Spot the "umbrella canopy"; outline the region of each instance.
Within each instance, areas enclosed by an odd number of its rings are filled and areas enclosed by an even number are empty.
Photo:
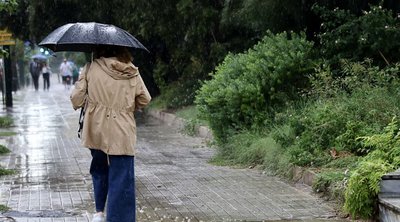
[[[68,51],[89,52],[93,52],[98,45],[105,45],[126,47],[131,49],[136,48],[147,50],[136,38],[126,31],[113,25],[91,22],[86,23],[69,23],[58,28],[51,33],[39,43],[39,46],[47,47],[53,51]]]
[[[44,55],[40,54],[36,54],[34,55],[30,58],[35,59],[46,61],[47,59],[48,58]]]

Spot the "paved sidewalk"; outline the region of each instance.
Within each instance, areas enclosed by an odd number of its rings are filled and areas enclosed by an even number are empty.
[[[309,193],[307,189],[290,186],[278,178],[268,176],[254,169],[235,169],[210,165],[206,162],[213,156],[214,150],[206,147],[202,139],[185,136],[153,119],[138,120],[138,154],[135,165],[137,197],[137,213],[139,222],[154,221],[254,221],[279,220],[324,221],[328,218],[334,219],[335,213],[331,207]],[[12,151],[11,155],[0,156],[0,166],[18,170],[15,175],[0,177],[0,203],[8,206],[12,210],[0,216],[0,221],[37,222],[89,222],[94,209],[91,178],[88,172],[90,161],[90,152],[82,147],[76,133],[79,111],[73,111],[69,102],[69,92],[53,78],[50,92],[35,92],[31,88],[17,92],[14,96],[14,108],[9,111],[3,110],[3,116],[7,113],[15,119],[15,127],[10,130],[17,132],[16,136],[0,139],[0,143],[8,146]],[[6,219],[5,216],[15,219]]]

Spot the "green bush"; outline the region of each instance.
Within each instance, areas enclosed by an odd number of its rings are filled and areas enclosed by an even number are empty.
[[[360,138],[364,146],[373,151],[363,158],[362,160],[352,172],[345,193],[345,202],[344,209],[354,217],[369,218],[374,215],[377,215],[377,196],[380,190],[379,184],[383,175],[394,170],[399,168],[400,164],[400,126],[397,120],[393,119],[391,123],[386,127],[382,133],[371,136],[366,136]]]
[[[6,116],[4,117],[0,117],[0,127],[9,127],[13,125],[13,119],[10,117]]]
[[[6,169],[1,167],[0,168],[0,176],[10,175],[15,173],[15,170]]]
[[[5,154],[10,152],[10,151],[6,146],[2,145],[0,145],[0,154]]]
[[[285,32],[280,34],[274,35],[268,31],[266,36],[256,45],[245,53],[235,55],[229,54],[222,63],[216,69],[212,75],[212,79],[204,83],[198,92],[195,101],[199,108],[200,115],[209,122],[212,130],[217,141],[224,141],[231,135],[239,130],[248,129],[254,126],[264,126],[267,120],[273,117],[274,110],[287,104],[288,101],[298,98],[298,88],[304,88],[307,84],[307,74],[312,71],[314,63],[310,58],[312,43],[307,41],[304,36]]]
[[[340,60],[340,70],[332,71],[331,66],[326,63],[321,64],[310,77],[311,88],[305,94],[312,99],[328,99],[344,93],[349,95],[358,90],[373,87],[387,87],[393,89],[399,89],[400,64],[396,64],[382,68],[372,65],[372,61],[368,58],[363,61],[357,62],[351,62],[347,60]]]
[[[333,170],[335,171],[329,171],[318,173],[314,181],[313,182],[312,187],[315,192],[320,192],[328,194],[334,196],[335,193],[338,194],[338,190],[333,190],[338,187],[341,187],[342,191],[344,187],[345,187],[343,183],[346,177],[345,173],[341,171],[337,171]],[[340,194],[337,196],[341,196]]]
[[[11,209],[5,205],[0,204],[0,212],[5,212]]]
[[[332,149],[349,151],[357,155],[366,155],[369,151],[368,147],[364,147],[356,138],[362,136],[373,134],[379,132],[391,121],[392,117],[400,115],[400,99],[398,75],[399,71],[399,65],[397,65],[383,69],[371,66],[368,62],[350,63],[345,62],[342,67],[342,71],[346,75],[341,78],[333,78],[331,73],[326,70],[315,74],[316,79],[311,80],[313,89],[310,92],[309,101],[303,109],[298,111],[290,121],[291,126],[295,132],[297,138],[289,149],[292,156],[293,163],[303,166],[320,166],[328,163],[331,160],[322,157],[329,155],[328,151]]]

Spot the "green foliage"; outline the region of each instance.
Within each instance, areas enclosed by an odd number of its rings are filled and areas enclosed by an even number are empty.
[[[382,87],[397,88],[399,84],[399,80],[398,79],[400,71],[400,64],[396,64],[382,68],[373,65],[371,59],[367,59],[359,62],[351,62],[348,60],[340,60],[340,68],[334,71],[332,70],[331,66],[326,63],[321,64],[321,66],[316,68],[315,72],[310,77],[311,89],[306,94],[312,98],[327,99],[343,93],[349,94],[362,88],[375,87]]]
[[[343,181],[345,181],[346,177],[345,173],[341,171],[323,171],[325,172],[318,173],[312,185],[313,190],[316,192],[330,193],[333,192],[332,188],[336,188],[340,185],[342,189],[345,188]],[[335,186],[331,185],[335,184]]]
[[[353,156],[346,156],[331,160],[330,162],[324,165],[324,168],[344,169],[350,169],[354,168],[362,157],[351,155]]]
[[[12,118],[7,116],[3,117],[0,117],[0,127],[8,127],[12,126],[14,122]]]
[[[275,142],[272,138],[268,137],[264,137],[254,141],[251,145],[238,155],[237,161],[238,159],[239,163],[245,164],[260,165],[264,164],[264,163],[266,156],[271,156],[268,154],[273,154],[275,150],[279,150],[281,149],[280,145]]]
[[[0,137],[7,136],[13,136],[17,134],[16,132],[0,132]]]
[[[288,123],[284,123],[286,124],[274,126],[271,130],[271,134],[272,138],[284,147],[287,147],[293,144],[296,139],[296,134],[295,129]],[[293,116],[286,116],[287,119],[291,119],[289,118]],[[290,120],[286,121],[289,122]]]
[[[10,151],[6,146],[2,145],[0,145],[0,155],[3,154],[9,153]]]
[[[271,137],[271,135],[257,133],[253,131],[244,131],[239,134],[237,134],[229,138],[225,144],[218,147],[218,154],[212,159],[211,163],[221,165],[255,166],[256,165],[262,166],[268,169],[271,174],[278,174],[287,177],[291,176],[293,164],[290,161],[290,156],[285,152],[284,148]]]
[[[11,13],[11,12],[15,11],[16,7],[17,9],[18,4],[17,0],[5,0],[0,2],[0,12],[5,12],[3,11],[7,12]]]
[[[359,155],[364,155],[368,153],[369,149],[363,146],[356,138],[378,132],[386,126],[394,115],[400,115],[400,95],[398,89],[398,79],[399,67],[397,64],[393,66],[382,69],[372,66],[367,62],[362,62],[352,63],[344,62],[342,68],[343,77],[339,78],[334,78],[329,68],[321,70],[314,75],[311,80],[312,89],[310,92],[309,102],[290,122],[295,134],[298,138],[290,149],[294,163],[304,166],[328,163],[321,156],[328,155],[328,151],[334,147],[338,150],[346,150]]]
[[[230,137],[226,143],[220,146],[219,147],[218,153],[216,158],[232,164],[243,164],[244,162],[243,161],[239,161],[238,158],[241,158],[242,154],[246,152],[247,152],[248,147],[250,147],[254,142],[255,141],[260,138],[260,135],[254,132],[247,131],[243,131],[243,132],[234,136]],[[251,163],[245,163],[246,164],[253,164]]]
[[[11,175],[15,173],[15,170],[6,169],[1,167],[0,168],[0,176]]]
[[[9,210],[10,210],[10,208],[4,205],[0,204],[0,212],[5,212]]]
[[[363,12],[362,16],[358,16],[348,10],[335,8],[334,10],[327,10],[327,8],[315,6],[314,11],[321,15],[322,22],[321,26],[322,32],[319,36],[321,45],[322,54],[333,63],[337,63],[341,59],[350,59],[354,61],[360,61],[366,58],[373,58],[376,63],[382,65],[387,65],[393,61],[398,61],[400,57],[400,53],[398,49],[400,45],[399,41],[397,41],[400,37],[400,31],[398,28],[400,21],[396,14],[391,11],[380,6],[371,6],[371,8]]]
[[[369,218],[376,213],[377,201],[376,203],[377,196],[379,192],[379,183],[383,175],[388,172],[394,169],[382,159],[376,159],[372,161],[365,161],[361,162],[357,168],[352,174],[349,181],[348,186],[345,193],[345,199],[346,199],[344,207],[353,217]]]
[[[268,147],[269,148],[265,150],[265,154],[263,160],[263,166],[267,169],[273,174],[281,175],[287,177],[289,177],[292,171],[291,168],[293,165],[290,161],[290,157],[287,152],[285,152],[284,146],[276,142],[273,138],[269,137],[270,135],[264,139],[267,141],[270,141],[272,145]]]
[[[231,54],[226,57],[223,63],[218,66],[212,75],[214,79],[204,82],[196,97],[196,104],[198,105],[201,117],[207,120],[217,140],[222,141],[226,139],[231,133],[241,129],[248,129],[254,126],[261,126],[273,113],[273,108],[285,105],[288,101],[298,97],[297,90],[306,86],[306,74],[312,70],[313,62],[309,56],[313,44],[305,40],[304,36],[291,33],[283,33],[275,35],[268,32],[264,39],[246,53],[235,55]]]
[[[400,126],[397,120],[394,118],[391,123],[389,123],[382,133],[371,136],[360,137],[364,147],[368,147],[369,150],[373,150],[361,161],[351,174],[347,188],[345,192],[345,199],[346,197],[344,208],[354,217],[370,218],[373,215],[377,215],[377,196],[380,189],[379,184],[383,175],[400,167]]]

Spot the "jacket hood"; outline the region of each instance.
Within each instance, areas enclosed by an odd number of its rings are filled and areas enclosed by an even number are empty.
[[[121,80],[130,79],[138,75],[139,74],[138,70],[139,69],[130,62],[129,63],[125,63],[118,61],[116,57],[106,58],[102,57],[100,58],[95,60],[95,61],[108,75],[117,80]]]

